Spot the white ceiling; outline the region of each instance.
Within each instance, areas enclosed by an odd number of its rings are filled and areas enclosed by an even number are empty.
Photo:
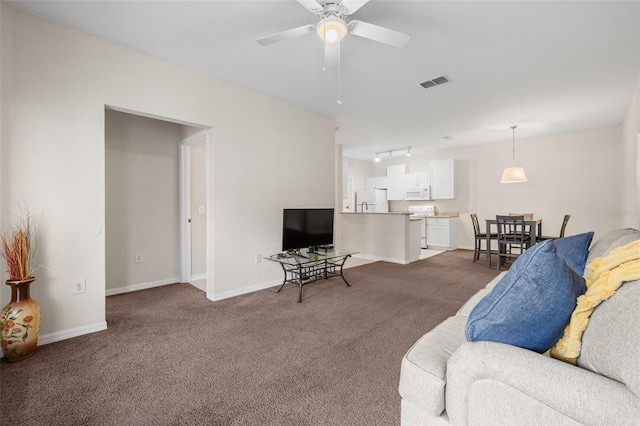
[[[511,140],[510,125],[518,125],[516,140],[621,124],[640,74],[640,1],[371,1],[350,17],[411,34],[410,42],[400,49],[349,34],[341,43],[341,106],[338,102],[338,71],[323,72],[323,44],[314,33],[265,47],[256,43],[256,39],[299,26],[316,23],[318,18],[295,1],[235,1],[5,1],[11,6],[167,60],[337,118],[337,142],[343,144],[344,156],[371,160],[376,152],[413,145],[413,153]],[[445,73],[452,82],[426,91],[416,84]]]

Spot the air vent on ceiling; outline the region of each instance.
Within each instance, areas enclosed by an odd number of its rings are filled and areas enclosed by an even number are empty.
[[[450,82],[450,80],[446,75],[442,75],[429,80],[427,80],[418,84],[424,89],[430,88],[439,85]]]

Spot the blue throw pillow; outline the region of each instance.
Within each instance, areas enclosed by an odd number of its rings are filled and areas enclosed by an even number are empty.
[[[585,280],[556,254],[556,245],[553,240],[546,240],[534,246],[518,257],[507,273],[485,297],[477,304],[469,315],[466,330],[467,341],[491,341],[504,343],[543,353],[562,337],[564,329],[576,305],[576,299],[585,292]],[[561,244],[563,255],[565,246]]]
[[[586,266],[589,247],[594,235],[593,231],[581,234],[553,240],[556,250],[557,256],[565,261],[577,274],[582,275]]]

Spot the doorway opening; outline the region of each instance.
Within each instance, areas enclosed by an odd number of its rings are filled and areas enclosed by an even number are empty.
[[[197,277],[201,290],[212,292],[213,284],[210,279],[209,263],[211,248],[209,231],[213,216],[209,208],[210,196],[208,187],[210,142],[209,127],[109,106],[105,106],[105,176],[106,296],[180,282],[192,282]],[[192,238],[190,221],[192,209],[184,203],[184,199],[197,201],[203,214],[196,214],[201,231],[196,238]],[[185,178],[190,169],[185,169],[183,162],[184,151],[199,156],[188,163],[198,165],[198,181]],[[187,194],[185,188],[199,188],[198,197]],[[185,246],[184,241],[202,241],[197,247]],[[198,256],[198,264],[192,262],[194,256]],[[199,271],[196,277],[192,277],[192,271]]]

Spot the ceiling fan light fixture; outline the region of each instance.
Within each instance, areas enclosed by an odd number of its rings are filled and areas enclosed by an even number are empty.
[[[318,23],[316,31],[317,35],[326,43],[335,44],[339,43],[345,36],[348,30],[346,23],[341,19],[335,16],[330,16],[323,19]]]

